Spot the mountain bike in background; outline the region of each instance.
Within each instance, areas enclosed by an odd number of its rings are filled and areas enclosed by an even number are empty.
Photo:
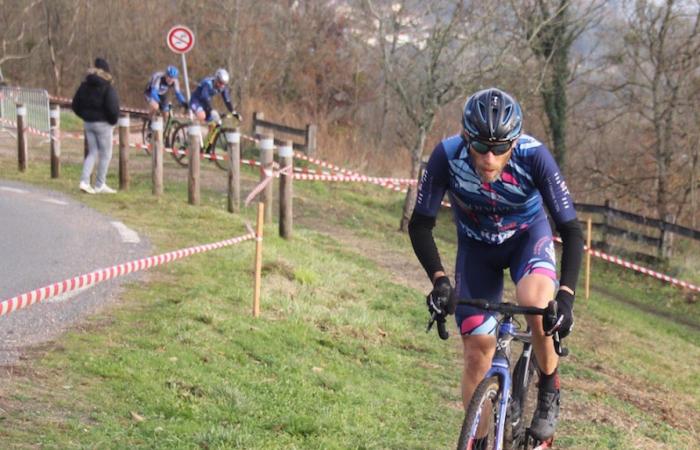
[[[240,121],[235,115],[228,113],[223,116],[221,121],[214,122],[213,125],[209,126],[207,134],[202,137],[203,143],[200,140],[200,154],[214,162],[221,170],[228,170],[227,153],[227,143],[223,129],[231,129],[235,128],[239,125]],[[183,167],[188,166],[187,156],[189,152],[189,146],[188,123],[178,123],[173,129],[170,141],[170,146],[172,150],[171,156]]]
[[[541,450],[552,448],[553,438],[543,442],[530,435],[528,427],[535,410],[537,394],[536,379],[539,375],[532,347],[530,330],[526,327],[524,331],[522,325],[516,320],[515,315],[556,316],[556,303],[552,302],[547,308],[525,307],[509,303],[490,303],[485,300],[460,300],[458,304],[471,306],[500,315],[497,331],[497,345],[491,366],[484,378],[478,385],[467,408],[457,446],[457,450],[526,450],[530,449]],[[437,319],[439,336],[445,340],[448,336],[445,327],[444,319],[433,316],[428,325],[428,330]],[[553,335],[556,354],[563,357],[568,354],[568,350],[562,347],[558,334]],[[511,345],[515,341],[523,345],[515,364],[511,372],[511,362],[515,356],[512,352]]]
[[[170,135],[171,133],[176,127],[184,122],[177,118],[172,111],[172,106],[170,103],[169,105],[171,113],[167,114],[167,118],[164,122],[163,133],[163,142],[166,148],[171,148]],[[153,119],[149,116],[143,118],[142,131],[142,143],[144,144],[143,149],[146,154],[150,156],[152,146],[153,132],[151,128],[152,120]]]

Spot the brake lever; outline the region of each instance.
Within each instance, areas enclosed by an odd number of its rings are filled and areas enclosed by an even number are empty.
[[[569,355],[569,349],[563,346],[560,339],[558,331],[553,334],[553,338],[554,348],[557,355],[561,357],[565,357]]]
[[[447,330],[445,325],[446,321],[444,317],[442,317],[435,313],[432,313],[426,329],[426,333],[430,332],[431,329],[434,323],[437,322],[438,332],[439,337],[443,340],[447,340],[449,337],[449,333]]]

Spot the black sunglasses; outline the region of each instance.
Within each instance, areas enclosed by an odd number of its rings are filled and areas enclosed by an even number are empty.
[[[511,148],[513,141],[498,143],[490,144],[492,143],[486,143],[476,140],[469,140],[470,145],[478,154],[485,155],[490,151],[496,156],[502,155],[508,152]]]

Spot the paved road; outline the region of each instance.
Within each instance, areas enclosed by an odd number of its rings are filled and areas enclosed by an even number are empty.
[[[150,255],[149,245],[138,236],[125,230],[115,221],[61,194],[10,181],[0,180],[0,301],[42,286],[101,268]],[[50,340],[68,328],[80,322],[81,318],[118,297],[120,284],[127,280],[133,280],[142,275],[133,274],[109,281],[75,294],[65,294],[60,298],[33,305],[0,318],[0,365],[10,364],[21,356],[23,348]]]

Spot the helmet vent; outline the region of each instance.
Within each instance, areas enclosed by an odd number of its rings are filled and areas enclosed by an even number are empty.
[[[502,119],[502,123],[505,124],[507,124],[510,119],[512,115],[513,111],[512,105],[509,105],[505,108],[504,113]]]

